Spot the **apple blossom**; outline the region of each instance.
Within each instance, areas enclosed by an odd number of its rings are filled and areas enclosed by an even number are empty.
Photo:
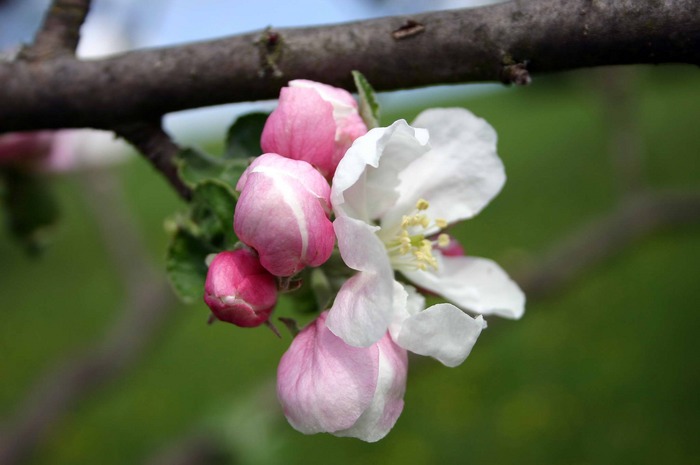
[[[355,139],[367,132],[367,128],[358,112],[358,106],[351,94],[342,89],[308,80],[294,80],[281,90],[278,107],[271,113],[264,127],[261,138],[261,146],[264,152],[276,153],[289,158],[306,161],[316,167],[328,180],[332,177],[340,160]]]
[[[47,170],[53,172],[64,172],[96,166],[107,165],[124,160],[131,150],[126,142],[116,138],[114,132],[87,128],[60,130],[55,132],[53,146],[45,165]],[[91,17],[83,26],[81,30],[81,38],[77,50],[78,57],[86,60],[106,57],[130,49],[130,44],[124,30],[109,16],[97,14]]]
[[[461,308],[480,314],[493,314],[518,319],[524,311],[524,294],[497,264],[489,260],[475,257],[443,254],[439,248],[449,246],[449,237],[441,232],[448,225],[474,216],[499,192],[505,181],[504,168],[496,153],[496,133],[485,121],[460,108],[428,110],[420,114],[411,126],[401,119],[387,128],[376,128],[356,140],[339,164],[333,180],[331,198],[336,218],[334,225],[341,257],[348,266],[358,272],[341,287],[329,314],[327,324],[331,331],[353,346],[367,347],[379,340],[390,326],[396,343],[409,350],[432,356],[450,366],[460,363],[469,351],[484,324],[481,318],[474,319],[450,303],[424,309],[408,289],[393,278],[396,270],[420,288],[436,293]],[[455,327],[461,327],[466,336],[461,339]],[[454,348],[444,353],[447,344],[456,344]]]
[[[256,158],[242,175],[235,188],[241,192],[234,214],[234,230],[240,240],[257,251],[263,266],[273,275],[286,277],[294,275],[306,266],[319,266],[329,258],[333,250],[335,239],[333,227],[329,218],[330,208],[330,186],[320,173],[305,161],[289,159],[276,154],[267,153]]]
[[[385,436],[393,426],[402,411],[407,372],[407,352],[395,344],[387,333],[378,341],[366,348],[353,347],[346,344],[325,326],[327,311],[323,313],[296,336],[287,352],[283,356],[278,367],[277,390],[286,418],[294,428],[305,434],[328,432],[337,436],[355,437],[370,442],[377,441]]]
[[[37,131],[33,132],[19,132],[0,135],[0,165],[8,165],[40,163],[47,157],[51,150],[53,139],[51,131]]]
[[[243,248],[232,251],[225,251],[217,254],[209,266],[205,286],[204,300],[216,317],[220,320],[229,322],[242,327],[253,327],[258,326],[268,320],[273,310],[277,300],[277,287],[276,278],[262,267],[255,253],[248,249]]]
[[[65,129],[56,131],[38,131],[0,135],[0,164],[15,163],[32,163],[34,168],[52,172],[66,172],[84,168],[109,164],[123,160],[130,151],[127,142],[116,139],[114,132],[91,129]],[[124,33],[110,18],[98,15],[91,18],[83,27],[77,53],[81,59],[104,57],[128,49],[129,45]]]
[[[116,138],[115,134],[109,131],[89,129],[78,129],[76,130],[59,130],[54,133],[51,151],[44,164],[44,168],[51,172],[68,172],[93,167],[113,164],[125,160],[131,150],[126,142]]]

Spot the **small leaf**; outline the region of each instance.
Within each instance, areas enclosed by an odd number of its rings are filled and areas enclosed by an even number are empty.
[[[176,162],[178,169],[178,174],[185,184],[193,188],[199,183],[210,178],[218,178],[224,169],[224,162],[222,160],[197,151],[193,149],[184,149],[177,154]]]
[[[352,73],[354,81],[358,91],[360,101],[359,106],[359,113],[369,130],[379,126],[379,122],[380,108],[376,98],[376,93],[365,77],[359,71],[353,70]]]
[[[240,177],[249,165],[248,159],[231,159],[224,162],[224,166],[219,178],[221,180],[234,189],[237,184]],[[238,195],[236,192],[236,199]]]
[[[224,158],[231,159],[246,159],[252,157],[256,157],[262,154],[262,150],[260,144],[261,134],[269,114],[260,112],[256,112],[240,116],[231,126],[227,132],[226,143],[226,148]]]
[[[198,234],[214,248],[223,249],[230,249],[238,241],[233,231],[233,216],[236,204],[236,195],[229,184],[213,179],[209,179],[197,185],[193,192],[192,207],[190,219],[197,226]]]
[[[322,268],[318,267],[317,268],[313,268],[310,274],[310,284],[316,298],[317,310],[322,311],[328,308],[334,297],[334,294],[329,280]]]
[[[176,161],[179,176],[189,187],[194,188],[199,184],[208,180],[217,179],[225,183],[235,195],[235,187],[240,177],[249,164],[247,159],[232,159],[226,160],[218,158],[190,149],[185,149],[178,154]]]
[[[297,321],[291,318],[281,317],[278,318],[279,322],[280,321],[284,324],[291,334],[293,338],[297,336],[300,331]]]
[[[40,253],[49,241],[52,230],[59,218],[59,209],[52,193],[48,187],[48,179],[34,172],[17,169],[7,169],[0,174],[5,179],[2,200],[7,212],[7,225],[10,231],[26,249],[28,253],[33,254]]]
[[[205,262],[207,255],[216,251],[204,245],[202,240],[194,236],[187,230],[180,228],[172,237],[167,250],[166,261],[166,272],[171,283],[178,296],[186,303],[192,303],[203,298],[204,286],[208,269]]]

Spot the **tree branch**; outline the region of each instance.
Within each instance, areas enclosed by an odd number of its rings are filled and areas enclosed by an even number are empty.
[[[24,402],[19,406],[13,420],[2,423],[0,430],[0,464],[7,465],[24,462],[49,435],[53,426],[77,403],[87,395],[119,375],[131,364],[139,358],[153,337],[164,325],[172,311],[175,301],[172,291],[163,277],[153,269],[141,240],[120,198],[119,185],[107,171],[95,171],[87,174],[85,185],[86,197],[95,215],[105,245],[123,282],[126,292],[123,313],[103,338],[77,356],[53,367],[33,386]]]
[[[514,274],[514,278],[519,284],[529,299],[539,299],[561,290],[595,265],[612,256],[625,247],[641,239],[661,230],[700,221],[700,192],[653,192],[631,195],[621,202],[616,209],[605,215],[596,219],[556,244],[546,253],[541,261],[522,271]]]
[[[66,57],[35,63],[17,62],[0,64],[0,132],[65,127],[92,127],[108,129],[132,121],[153,120],[169,112],[217,104],[275,98],[280,87],[292,78],[308,78],[351,89],[351,69],[361,70],[379,91],[447,83],[484,81],[527,82],[531,73],[543,73],[606,65],[642,63],[681,63],[700,64],[700,1],[687,0],[530,0],[516,1],[478,8],[427,13],[408,17],[392,17],[330,26],[273,30],[240,35],[224,39],[167,48],[135,51],[105,60],[81,61]]]
[[[130,143],[148,159],[156,169],[161,173],[180,196],[187,201],[191,199],[192,193],[189,187],[183,183],[178,174],[174,159],[180,149],[162,128],[159,122],[154,123],[146,122],[138,122],[136,123],[128,124],[115,128],[115,132]]]
[[[62,55],[74,55],[80,38],[80,29],[88,13],[91,0],[54,0],[47,12],[41,27],[38,32],[32,45],[22,50],[19,58],[31,61],[39,61]]]

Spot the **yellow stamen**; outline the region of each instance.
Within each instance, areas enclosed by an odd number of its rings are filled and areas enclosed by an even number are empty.
[[[391,258],[393,266],[397,269],[425,270],[438,268],[438,262],[432,252],[433,246],[445,247],[451,242],[448,234],[440,234],[435,242],[426,238],[426,233],[432,229],[444,229],[447,225],[447,221],[443,219],[432,220],[423,212],[429,209],[430,205],[426,199],[418,199],[415,209],[410,215],[404,215],[401,222],[400,229],[391,241],[387,243],[387,248]]]

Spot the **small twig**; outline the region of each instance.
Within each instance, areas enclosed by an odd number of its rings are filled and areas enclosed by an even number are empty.
[[[511,84],[523,86],[531,84],[531,77],[527,69],[527,63],[516,63],[514,64],[510,64],[504,65],[501,75],[501,81],[505,84]]]
[[[48,436],[52,428],[71,408],[88,394],[119,375],[142,354],[148,343],[167,320],[175,303],[173,294],[164,278],[153,269],[141,240],[125,210],[115,179],[106,172],[90,172],[85,183],[86,196],[95,215],[102,236],[126,290],[126,297],[121,316],[104,337],[80,354],[54,367],[39,380],[19,407],[11,421],[4,421],[0,430],[0,464],[7,465],[20,463],[26,460]]]
[[[152,164],[167,180],[179,195],[185,200],[190,200],[192,195],[190,188],[180,179],[175,161],[175,157],[181,150],[161,127],[160,123],[138,122],[116,128],[115,132],[130,143],[148,159]]]
[[[625,247],[663,229],[700,221],[700,192],[685,193],[667,192],[657,192],[631,196],[624,200],[611,212],[594,220],[568,237],[553,246],[542,261],[514,274],[514,278],[525,292],[529,299],[537,299],[546,297],[561,289],[578,278],[587,270],[614,255]]]
[[[644,152],[642,131],[640,127],[637,70],[630,68],[615,67],[598,70],[596,83],[602,98],[603,120],[607,129],[606,139],[615,175],[616,183],[622,197],[638,193],[646,188],[643,172],[643,162]]]
[[[207,465],[227,463],[231,463],[228,452],[222,443],[215,438],[209,437],[198,432],[189,436],[182,438],[160,451],[153,457],[147,461],[147,465]]]
[[[89,11],[91,0],[54,0],[48,10],[41,27],[37,33],[33,44],[22,50],[20,58],[30,61],[39,61],[62,55],[74,55],[80,38],[80,29]]]

